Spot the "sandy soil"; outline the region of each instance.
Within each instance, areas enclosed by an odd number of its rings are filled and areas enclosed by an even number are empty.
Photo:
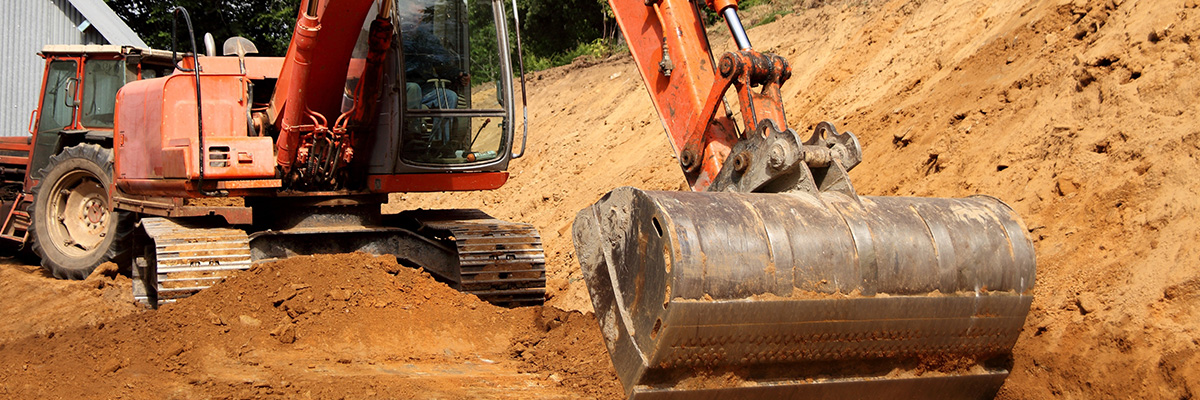
[[[100,317],[71,320],[69,313],[79,313],[83,307],[66,305],[27,324],[24,335],[6,330],[0,344],[0,398],[78,397],[87,398],[498,398],[618,398],[620,390],[592,316],[540,307],[505,310],[432,280],[427,274],[398,265],[394,259],[357,254],[297,258],[258,266],[197,295],[152,311],[135,311],[128,300],[110,298],[109,292],[129,293],[129,279],[94,276],[86,281],[60,285],[52,293],[66,301],[79,297],[97,309],[114,309]],[[8,281],[32,283],[44,281],[18,266],[3,266]],[[6,291],[4,296],[19,297],[20,291]]]
[[[1015,368],[999,397],[1006,399],[1093,398],[1193,398],[1200,394],[1200,258],[1196,193],[1200,188],[1200,128],[1196,127],[1200,89],[1200,9],[1196,0],[920,1],[804,1],[772,23],[749,29],[755,48],[779,53],[792,61],[794,76],[783,88],[790,121],[800,131],[826,119],[860,136],[865,161],[850,174],[860,194],[942,197],[994,194],[1022,214],[1038,252],[1036,299],[1015,352]],[[631,59],[617,56],[535,73],[529,86],[531,133],[528,157],[513,162],[510,184],[490,193],[395,194],[387,209],[477,207],[501,218],[535,224],[545,240],[550,272],[550,307],[513,310],[495,309],[388,262],[359,255],[297,260],[255,269],[201,295],[156,312],[137,311],[115,294],[128,292],[126,279],[97,276],[82,282],[55,282],[28,266],[0,265],[0,397],[29,397],[52,393],[66,397],[378,397],[615,397],[619,392],[593,320],[588,301],[569,238],[573,214],[616,186],[631,185],[646,189],[682,189],[682,178]]]

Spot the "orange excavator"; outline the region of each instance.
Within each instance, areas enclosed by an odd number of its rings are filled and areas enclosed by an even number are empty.
[[[491,190],[506,183],[508,163],[524,153],[524,134],[517,148],[517,110],[512,47],[519,65],[520,31],[509,32],[502,0],[303,0],[288,54],[283,58],[254,57],[254,44],[240,37],[226,40],[220,57],[211,39],[201,54],[185,10],[175,9],[191,43],[191,53],[127,48],[48,48],[44,97],[31,122],[32,139],[0,140],[6,218],[0,237],[39,258],[56,277],[81,278],[105,260],[130,266],[136,298],[154,306],[178,300],[258,262],[307,254],[361,251],[395,256],[402,264],[423,268],[452,286],[500,305],[540,304],[544,297],[545,270],[540,237],[530,225],[497,220],[478,210],[415,210],[388,215],[380,211],[390,192]],[[995,395],[1011,368],[1011,351],[1031,303],[1035,271],[1034,250],[1017,215],[996,198],[935,199],[858,196],[847,172],[863,160],[857,137],[821,122],[802,135],[788,125],[779,91],[792,72],[784,58],[755,50],[739,19],[736,0],[710,0],[707,5],[723,17],[738,49],[716,56],[710,48],[698,2],[679,0],[609,0],[692,191],[664,193],[619,187],[577,214],[572,235],[604,340],[629,398],[716,398],[883,397],[985,398]],[[740,118],[726,99],[734,91]]]

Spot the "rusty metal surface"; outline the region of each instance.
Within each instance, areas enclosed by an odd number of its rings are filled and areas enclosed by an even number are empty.
[[[764,120],[743,140],[736,143],[730,151],[730,162],[723,167],[708,190],[712,192],[785,192],[798,191],[814,194],[824,191],[837,191],[852,197],[857,196],[848,178],[848,171],[862,162],[862,149],[856,136],[850,132],[839,133],[831,122],[822,122],[816,125],[812,133],[805,138],[792,129],[782,129],[771,120]]]
[[[114,208],[154,216],[179,218],[186,217],[213,216],[220,216],[230,225],[247,225],[252,223],[253,212],[251,208],[240,206],[192,206],[184,205],[182,198],[171,198],[132,196],[119,191],[113,196]]]
[[[540,235],[532,225],[498,220],[479,210],[418,210],[403,212],[402,216],[410,218],[418,224],[422,233],[451,241],[456,249],[461,273],[460,290],[474,294],[490,303],[507,306],[541,305],[545,298],[545,258]]]
[[[574,227],[576,249],[606,342],[627,394],[693,398],[728,392],[694,391],[698,375],[730,373],[745,385],[720,384],[727,391],[756,386],[751,392],[778,395],[903,397],[923,394],[941,396],[934,386],[912,382],[938,378],[943,386],[964,388],[971,398],[995,392],[1007,374],[1007,361],[1031,302],[1035,268],[1033,248],[1014,212],[994,198],[943,199],[852,197],[839,192],[770,194],[653,192],[621,187],[578,215]],[[968,366],[965,370],[917,376],[933,360],[955,360]],[[848,380],[873,382],[869,385],[831,384]],[[895,375],[896,371],[914,371],[915,376]]]
[[[879,380],[863,379],[830,379],[813,381],[755,382],[742,386],[715,388],[692,388],[688,389],[670,388],[640,388],[629,397],[634,400],[655,400],[678,399],[696,400],[721,399],[878,399],[913,398],[912,393],[926,393],[925,398],[948,399],[992,399],[997,391],[982,388],[1000,388],[1008,372],[985,372],[952,376],[938,376]]]

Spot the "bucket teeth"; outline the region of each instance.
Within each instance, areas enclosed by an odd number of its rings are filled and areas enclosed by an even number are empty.
[[[840,195],[650,192],[621,187],[578,214],[573,228],[577,252],[609,352],[627,393],[634,398],[782,397],[813,396],[862,397],[964,394],[956,397],[986,397],[998,390],[1008,373],[1010,354],[1030,306],[1034,274],[1033,248],[1015,214],[995,198],[943,199],[852,197]]]

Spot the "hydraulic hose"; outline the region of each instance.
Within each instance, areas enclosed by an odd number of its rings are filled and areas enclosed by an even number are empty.
[[[208,191],[204,188],[205,172],[205,159],[206,153],[205,138],[203,132],[202,99],[200,76],[201,68],[198,58],[198,48],[196,43],[193,25],[187,10],[181,6],[177,6],[172,9],[173,16],[172,33],[172,60],[176,63],[175,67],[181,71],[193,73],[196,96],[196,106],[198,133],[199,178],[197,184],[198,189],[204,196],[220,196],[221,192]],[[194,68],[186,68],[177,62],[177,31],[178,19],[181,14],[186,23],[192,50]]]

